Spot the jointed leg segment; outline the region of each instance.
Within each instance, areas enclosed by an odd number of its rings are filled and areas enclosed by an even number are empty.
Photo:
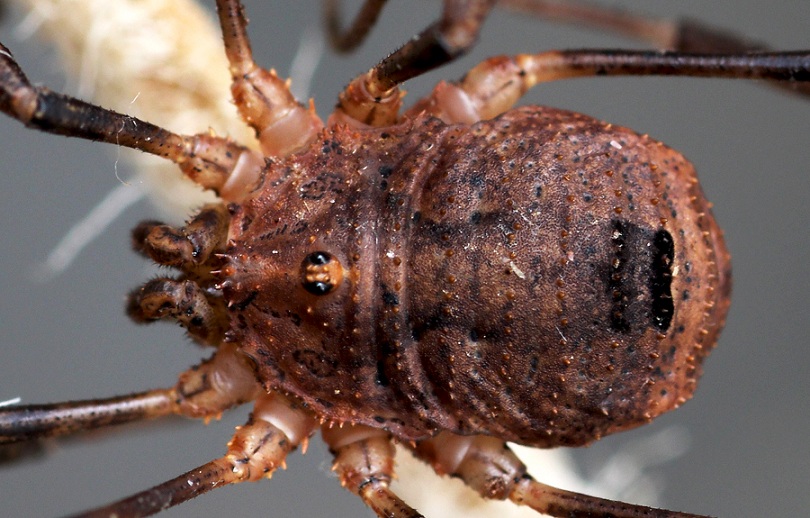
[[[323,437],[335,457],[333,470],[337,472],[343,486],[358,496],[379,516],[385,518],[418,518],[423,516],[404,502],[390,489],[389,485],[394,475],[394,455],[395,451],[390,434],[385,431],[364,426],[331,427],[327,425],[322,427]]]
[[[219,487],[246,481],[256,481],[270,477],[275,470],[283,466],[287,455],[309,437],[316,423],[307,413],[285,398],[266,394],[257,399],[254,411],[246,424],[238,428],[228,446],[228,451],[224,456],[206,463],[175,478],[124,499],[79,515],[84,518],[118,516],[138,517],[152,515]]]
[[[44,87],[32,86],[7,48],[0,43],[0,110],[29,127],[56,134],[110,143],[136,149],[168,159],[178,164],[186,175],[203,187],[218,191],[223,187],[244,155],[251,156],[252,152],[241,146],[227,140],[207,135],[182,136],[141,120],[93,105],[68,96],[53,92]]]
[[[325,8],[326,27],[332,46],[340,52],[347,52],[352,50],[362,43],[379,16],[387,0],[366,0],[349,28],[342,30],[338,4],[339,0],[325,0],[324,4]]]
[[[463,437],[444,432],[433,438],[419,443],[413,450],[415,454],[433,466],[437,473],[459,477],[469,486],[485,498],[503,500],[507,498],[518,504],[527,506],[546,515],[571,518],[583,517],[641,518],[645,517],[666,518],[701,518],[696,515],[668,511],[614,501],[559,489],[539,483],[528,474],[524,465],[502,440],[485,436]]]
[[[526,90],[540,82],[596,75],[668,75],[769,80],[780,87],[810,96],[810,52],[764,53],[761,45],[690,20],[676,22],[647,18],[581,2],[552,0],[501,0],[503,6],[549,18],[576,23],[585,23],[619,32],[650,42],[658,48],[669,51],[577,50],[557,51],[488,60],[472,70],[461,83],[466,93],[452,92],[444,85],[445,91],[417,104],[409,113],[413,114],[426,108],[449,122],[470,123],[493,117],[509,109]],[[342,93],[335,117],[344,122],[356,121],[370,126],[384,126],[396,123],[401,100],[398,84],[455,59],[473,45],[484,20],[495,2],[483,0],[469,1],[445,0],[442,17],[369,71],[353,80]],[[344,36],[362,40],[367,29],[353,28]],[[367,2],[361,16],[369,9],[376,15],[383,6]],[[515,64],[513,69],[504,66],[504,61],[512,59]]]
[[[262,69],[255,64],[247,34],[247,22],[241,2],[237,0],[217,0],[217,9],[222,29],[226,52],[233,81],[231,88],[235,103],[242,117],[255,130],[264,156],[284,156],[309,144],[317,135],[323,125],[313,109],[304,107],[297,102],[290,92],[287,84],[277,76],[275,72]]]
[[[721,55],[701,54],[684,54],[661,52],[603,50],[575,50],[493,57],[476,66],[457,84],[440,83],[429,97],[419,102],[407,112],[412,116],[424,110],[450,123],[471,123],[492,118],[510,109],[526,91],[539,83],[586,76],[668,75],[778,80],[787,84],[806,84],[810,79],[810,52],[770,53]]]
[[[227,344],[220,347],[210,359],[182,374],[176,386],[170,389],[159,389],[112,398],[41,405],[11,406],[0,409],[0,445],[23,441],[66,436],[90,430],[173,415],[180,415],[196,418],[211,418],[234,406],[254,399],[263,391],[254,378],[252,368],[234,345]]]

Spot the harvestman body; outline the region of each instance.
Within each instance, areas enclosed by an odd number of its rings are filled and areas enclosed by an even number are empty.
[[[552,515],[687,516],[560,491],[532,480],[504,441],[542,447],[586,444],[604,435],[643,424],[691,397],[703,359],[716,341],[728,308],[729,268],[727,252],[691,165],[678,153],[653,140],[579,114],[541,107],[510,108],[524,91],[540,81],[595,74],[672,74],[807,80],[810,60],[806,54],[685,55],[629,52],[561,52],[490,59],[474,69],[458,84],[443,83],[401,116],[399,83],[452,59],[471,45],[493,2],[446,2],[443,19],[346,88],[325,126],[312,110],[297,103],[282,80],[253,64],[240,2],[220,0],[218,5],[237,107],[259,137],[261,153],[211,135],[184,136],[30,85],[7,49],[0,47],[0,108],[25,124],[52,132],[121,144],[174,160],[193,181],[217,192],[227,204],[208,205],[180,230],[149,221],[134,230],[135,248],[160,264],[179,268],[181,277],[155,279],[131,295],[129,313],[138,320],[177,319],[196,340],[218,348],[211,359],[182,375],[176,387],[106,400],[10,410],[0,414],[4,441],[48,436],[171,413],[206,418],[242,402],[255,401],[250,422],[237,430],[226,455],[162,485],[94,512],[141,515],[156,512],[220,485],[265,477],[320,424],[343,484],[381,516],[419,516],[387,487],[393,473],[393,439],[401,440],[439,472],[456,475],[487,498],[510,499]],[[368,2],[363,15],[371,16],[383,2]],[[685,37],[682,51],[697,43]]]

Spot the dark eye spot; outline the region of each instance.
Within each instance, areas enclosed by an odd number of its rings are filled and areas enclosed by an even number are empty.
[[[343,269],[341,264],[332,254],[322,251],[316,251],[306,256],[302,263],[301,268],[302,285],[306,291],[315,295],[325,295],[335,290],[341,283],[343,276]]]
[[[318,266],[328,264],[332,259],[331,253],[323,252],[314,252],[307,256],[306,260],[309,264]]]

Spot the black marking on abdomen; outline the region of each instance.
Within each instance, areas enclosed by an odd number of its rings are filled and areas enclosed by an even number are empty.
[[[609,325],[611,329],[622,334],[627,334],[644,327],[653,326],[663,333],[669,329],[673,317],[674,305],[671,293],[672,271],[674,256],[674,241],[670,233],[663,229],[655,230],[624,220],[611,220],[610,239],[613,255],[608,257],[609,263],[607,268],[606,289],[610,305]]]
[[[662,229],[656,232],[653,244],[653,256],[652,273],[650,277],[650,289],[653,300],[652,304],[653,322],[657,328],[663,332],[667,331],[671,323],[674,310],[674,304],[671,292],[672,274],[672,268],[674,257],[674,240],[668,231]]]

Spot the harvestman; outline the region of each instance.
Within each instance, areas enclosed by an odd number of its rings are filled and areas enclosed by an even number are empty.
[[[134,230],[136,248],[159,263],[181,269],[183,277],[153,280],[131,296],[130,314],[139,320],[176,319],[199,341],[219,348],[212,359],[182,375],[176,388],[96,401],[22,408],[1,413],[6,441],[56,435],[172,413],[207,418],[244,401],[256,401],[251,420],[237,431],[226,455],[154,489],[100,509],[98,513],[149,514],[226,483],[260,479],[321,424],[343,483],[381,516],[419,516],[387,488],[392,474],[392,436],[406,442],[439,472],[455,474],[487,497],[508,498],[550,514],[607,513],[617,516],[687,516],[560,491],[531,480],[504,440],[540,446],[585,444],[605,434],[641,424],[688,399],[699,372],[699,360],[714,343],[727,309],[727,260],[721,239],[689,165],[678,154],[646,138],[576,114],[540,108],[509,109],[525,90],[538,82],[582,75],[669,74],[807,81],[810,60],[806,53],[713,55],[606,51],[573,51],[490,59],[477,67],[457,85],[441,83],[430,96],[399,116],[399,83],[453,59],[470,46],[494,2],[446,2],[443,19],[347,87],[325,129],[313,111],[296,103],[281,79],[253,65],[239,2],[218,1],[237,105],[260,139],[262,155],[212,135],[181,136],[143,122],[30,85],[6,48],[0,46],[0,106],[7,114],[44,131],[120,144],[174,160],[193,181],[218,193],[230,206],[210,205],[181,230],[148,221]],[[535,271],[555,274],[553,282],[537,290],[548,296],[550,320],[535,328],[519,324],[541,318],[525,302],[533,298],[521,282],[528,271],[524,249],[509,249],[527,230],[506,214],[528,208],[526,194],[552,197],[549,207],[575,203],[576,196],[605,206],[607,277],[606,329],[581,327],[568,319],[571,308],[600,310],[597,302],[580,298],[593,279],[567,280],[562,274],[583,252],[569,235],[582,229],[572,220],[541,222],[557,231],[560,265]],[[431,164],[434,144],[469,175],[479,155],[458,155],[474,143],[497,160],[484,160],[484,177],[470,180],[474,193],[462,195],[428,176],[420,187],[450,205],[485,196],[483,186],[493,179],[523,188],[493,196],[505,212],[463,211],[467,228],[443,227],[444,207],[404,212],[417,206],[408,183],[421,169],[401,166],[414,155]],[[393,233],[413,225],[415,242],[433,233],[438,243],[424,243],[418,252],[443,251],[433,273],[381,267],[379,277],[363,278],[369,252],[359,219],[318,221],[316,207],[322,199],[354,214],[379,214],[380,239],[403,251]],[[454,291],[472,294],[461,275],[465,261],[489,272],[495,251],[510,259],[496,268],[510,279],[498,281],[500,329],[465,320],[473,298],[453,306]],[[564,160],[570,151],[573,162],[604,154],[598,173],[616,199],[590,194],[596,189],[594,171],[586,171],[589,189],[555,192],[555,186],[506,172],[511,157],[522,168]],[[610,375],[574,382],[561,372],[577,360],[566,349],[577,333],[615,353],[593,352],[588,368],[628,369],[628,379],[644,378],[638,386]],[[649,205],[695,211],[694,236],[682,239],[668,230],[668,218],[658,214],[656,227],[644,227],[651,215],[631,216],[637,207],[629,191],[649,196]],[[492,372],[463,371],[475,380],[468,385],[448,366],[460,361],[450,337],[460,330],[484,350],[482,366],[501,365]],[[507,380],[526,367],[538,384],[558,386],[538,416]],[[545,357],[520,357],[521,342],[549,324],[565,328],[568,336],[553,348],[541,340]],[[498,219],[487,228],[512,227],[498,244],[482,244],[478,255],[464,258],[457,245],[476,242],[473,227],[486,217]],[[410,343],[398,343],[400,300],[408,294],[403,272],[444,289],[404,302]],[[694,268],[695,286],[705,289],[702,314],[690,303],[672,303],[679,268]],[[291,258],[254,254],[275,235],[274,247],[300,233]],[[422,369],[448,377],[418,380],[408,350],[426,342],[436,351],[421,352]],[[274,299],[300,290],[302,313],[275,314]],[[349,293],[355,306],[346,325],[327,297]],[[698,50],[711,35],[685,26],[683,50]],[[336,330],[303,336],[294,328],[312,327],[308,314],[337,316],[319,321]],[[594,403],[591,395],[615,392],[642,398],[621,397],[607,408]],[[627,156],[643,160],[637,177],[620,179]],[[363,176],[349,157],[359,153],[381,178]],[[524,139],[544,131],[539,149],[524,153]],[[346,350],[331,358],[325,339],[339,338]],[[330,237],[339,233],[348,250],[330,253]],[[473,394],[480,404],[466,411],[458,401]],[[275,320],[268,334],[253,333],[266,325],[254,316]],[[677,338],[677,323],[700,339]],[[637,340],[607,339],[631,334],[644,321]],[[381,249],[384,257],[401,267],[404,259]],[[558,178],[568,183],[576,170],[563,168]],[[576,150],[561,147],[560,134],[569,144],[579,136]],[[263,279],[275,276],[277,284],[262,292]],[[285,221],[273,220],[272,207],[284,212]],[[706,262],[678,262],[692,253]],[[643,191],[648,184],[666,187],[659,193]],[[440,309],[434,316],[415,310],[428,307]],[[378,321],[391,327],[368,334]],[[496,362],[491,349],[506,350]],[[263,235],[238,235],[258,228]],[[580,154],[585,145],[599,153]]]

